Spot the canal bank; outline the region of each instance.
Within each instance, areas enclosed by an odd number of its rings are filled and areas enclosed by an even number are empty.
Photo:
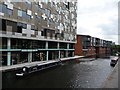
[[[84,62],[96,60],[95,58],[83,58],[79,59],[80,62]]]
[[[44,65],[43,64],[55,63],[57,60],[50,60],[48,61],[39,61],[26,63],[22,64],[18,64],[9,66],[6,66],[0,67],[0,71],[4,72],[17,70],[29,65],[30,66],[34,66],[38,64]],[[73,56],[75,57],[63,58],[60,59],[62,62],[75,59],[83,58],[85,56]]]
[[[3,73],[2,83],[3,89],[6,88],[100,88],[101,85],[105,80],[113,69],[114,68],[110,66],[110,59],[102,59],[98,58],[98,59],[93,61],[87,62],[76,62],[76,60],[72,60],[64,62],[63,65],[61,65],[57,67],[45,70],[32,74],[28,75],[27,77],[17,78],[16,79],[15,73],[17,72],[11,72]]]
[[[117,63],[113,70],[106,80],[103,84],[102,87],[105,88],[118,88],[118,63]]]

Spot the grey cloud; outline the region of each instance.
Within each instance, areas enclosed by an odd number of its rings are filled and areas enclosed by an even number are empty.
[[[97,27],[102,29],[102,34],[107,35],[118,35],[118,27],[117,23],[118,23],[116,19],[112,20],[112,23],[108,24],[102,24],[97,26]]]

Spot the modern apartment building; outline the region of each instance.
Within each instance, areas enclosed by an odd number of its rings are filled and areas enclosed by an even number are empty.
[[[28,62],[40,61],[53,60],[61,58],[71,57],[74,56],[74,45],[76,41],[76,35],[77,19],[76,21],[77,14],[76,9],[77,11],[77,2],[64,2],[66,1],[58,2],[49,2],[46,0],[43,2],[37,1],[31,2],[28,0],[22,0],[23,2],[5,2],[0,1],[0,23],[2,27],[0,27],[0,37],[2,40],[2,42],[0,46],[0,52],[2,52],[2,59],[1,61],[2,65],[10,65]]]
[[[109,41],[94,37],[87,35],[77,35],[77,43],[75,45],[75,55],[85,56],[92,57],[104,57],[111,54],[111,49],[112,41]]]

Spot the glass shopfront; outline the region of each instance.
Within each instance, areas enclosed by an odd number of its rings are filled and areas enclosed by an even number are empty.
[[[33,60],[31,61],[45,61],[46,59],[46,51],[40,51],[36,52],[33,52],[32,54]]]
[[[57,51],[49,51],[48,60],[54,60],[58,58],[59,56],[59,52]]]
[[[28,53],[26,52],[12,52],[11,55],[11,63],[12,65],[17,64],[28,62]]]
[[[7,66],[7,52],[2,52],[2,60],[0,60],[2,65],[3,66]]]
[[[64,58],[65,56],[65,51],[60,51],[60,58]]]

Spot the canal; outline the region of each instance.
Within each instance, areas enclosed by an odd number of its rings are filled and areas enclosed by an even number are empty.
[[[63,63],[63,65],[59,66],[49,69],[45,70],[35,73],[32,74],[25,77],[19,78],[18,79],[15,75],[15,72],[3,73],[2,84],[3,88],[100,88],[102,84],[113,69],[114,68],[110,66],[110,59],[96,59],[98,60],[83,62],[78,62],[75,60],[68,61]]]

